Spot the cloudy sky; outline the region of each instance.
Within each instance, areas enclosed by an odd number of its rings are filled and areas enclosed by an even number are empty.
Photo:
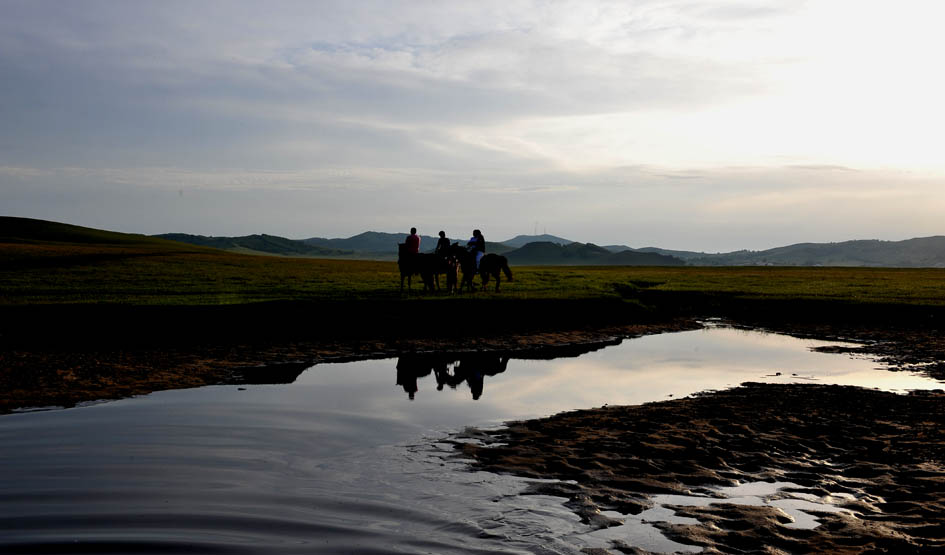
[[[846,0],[627,0],[616,2],[460,1],[76,1],[0,0],[0,215],[34,217],[126,232],[346,237],[366,230],[399,231],[414,225],[425,233],[464,237],[476,226],[495,241],[538,230],[583,242],[715,251],[766,248],[799,242],[873,238],[894,240],[945,233],[945,76],[940,61],[945,48],[945,2]]]

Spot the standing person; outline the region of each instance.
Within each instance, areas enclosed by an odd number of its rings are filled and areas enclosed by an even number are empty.
[[[467,244],[467,249],[474,254],[477,271],[479,268],[480,261],[485,252],[485,240],[480,230],[475,229],[472,236]]]
[[[445,236],[445,232],[441,230],[439,233],[439,237],[434,253],[442,257],[445,257],[449,249],[451,244],[449,239]]]
[[[408,254],[414,255],[419,254],[420,242],[420,237],[416,234],[417,231],[415,227],[410,228],[410,235],[408,235],[405,241],[407,248]]]

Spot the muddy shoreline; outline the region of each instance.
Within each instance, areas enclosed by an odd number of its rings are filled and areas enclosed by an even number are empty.
[[[554,478],[572,482],[535,484],[529,493],[554,495],[569,498],[568,505],[588,524],[605,527],[616,523],[598,513],[602,510],[616,510],[623,514],[638,514],[651,505],[650,496],[657,493],[711,495],[710,487],[755,482],[794,482],[793,491],[819,499],[844,496],[839,505],[849,512],[816,515],[821,524],[809,530],[786,527],[791,520],[778,509],[721,503],[705,507],[675,507],[677,515],[698,519],[699,525],[656,524],[666,536],[677,542],[724,553],[767,552],[893,553],[940,552],[945,548],[945,528],[941,516],[945,501],[945,392],[902,395],[846,386],[746,384],[738,388],[638,406],[607,407],[563,413],[549,418],[512,423],[503,429],[476,434],[478,443],[460,441],[458,447],[479,469],[537,478]],[[616,543],[612,552],[637,552],[629,545]]]

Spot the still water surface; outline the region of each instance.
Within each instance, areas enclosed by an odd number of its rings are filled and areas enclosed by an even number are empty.
[[[635,404],[737,385],[743,381],[841,383],[895,390],[941,388],[943,384],[914,374],[885,371],[873,360],[810,351],[828,343],[724,328],[643,337],[574,358],[522,360],[483,355],[459,357],[433,355],[315,366],[302,372],[292,384],[223,386],[153,393],[143,397],[70,409],[12,414],[0,418],[0,552],[225,553],[342,553],[468,553],[473,552],[572,553],[589,546],[604,546],[601,533],[591,533],[556,497],[518,496],[525,480],[468,470],[445,439],[457,430],[606,404]],[[628,528],[622,541],[645,549],[670,551],[676,547],[650,530]]]

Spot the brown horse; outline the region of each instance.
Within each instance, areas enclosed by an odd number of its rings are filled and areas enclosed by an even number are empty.
[[[401,280],[401,294],[403,294],[404,286],[404,279],[407,279],[408,293],[411,287],[411,280],[413,275],[419,274],[424,284],[424,291],[434,291],[434,282],[435,268],[438,262],[438,258],[434,255],[425,253],[414,254],[407,251],[407,247],[405,243],[398,243],[398,264]]]
[[[460,284],[460,292],[465,285],[470,292],[474,291],[473,280],[476,274],[480,275],[482,282],[482,290],[484,291],[491,275],[495,279],[496,287],[495,291],[499,292],[501,278],[500,272],[504,273],[509,282],[514,280],[506,257],[492,253],[486,254],[481,258],[479,268],[476,269],[475,254],[466,250],[457,243],[453,243],[450,251],[459,261],[462,272],[462,280]]]

